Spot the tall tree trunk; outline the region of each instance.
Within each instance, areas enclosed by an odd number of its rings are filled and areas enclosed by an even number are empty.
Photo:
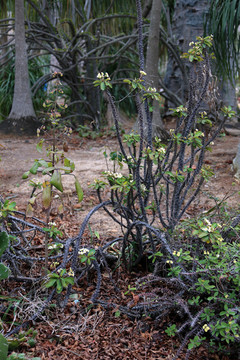
[[[172,31],[175,41],[179,48],[181,52],[186,52],[189,47],[189,43],[196,40],[196,36],[203,36],[204,18],[209,6],[208,0],[176,0],[175,8],[174,13],[172,25]],[[188,91],[187,84],[184,83],[181,71],[176,61],[173,56],[169,52],[169,57],[165,79],[165,83],[167,87],[181,99],[184,104],[187,99]],[[189,62],[185,61],[187,67]],[[174,104],[169,104],[171,108]]]
[[[150,23],[148,39],[146,59],[146,87],[156,88],[157,92],[159,89],[159,74],[158,70],[159,58],[159,46],[160,24],[162,5],[162,0],[152,0],[152,7],[150,17]],[[158,100],[153,100],[152,107],[153,105],[153,112],[151,113],[152,121],[152,133],[153,137],[157,135],[165,142],[168,138],[168,134],[164,127],[160,112],[160,106]],[[147,123],[146,114],[143,109],[144,123]],[[134,126],[134,130],[138,131],[138,120]]]
[[[161,15],[162,4],[162,0],[153,0],[150,18],[150,24],[148,40],[146,60],[146,74],[147,72],[146,80],[147,86],[153,87],[159,90],[159,75],[158,71],[159,57],[159,31]],[[153,135],[157,135],[164,140],[164,139],[168,137],[164,127],[160,112],[160,105],[157,100],[153,100],[152,125],[153,123]]]
[[[33,106],[31,94],[29,77],[28,70],[28,62],[27,55],[25,34],[24,13],[24,0],[15,0],[15,77],[14,94],[12,107],[7,121],[7,132],[15,131],[18,133],[31,133],[35,131],[37,127],[36,116]]]

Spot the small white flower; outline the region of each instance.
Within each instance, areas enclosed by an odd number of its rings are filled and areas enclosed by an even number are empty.
[[[51,226],[56,226],[56,223],[54,222],[49,222],[48,225]]]
[[[166,149],[163,147],[161,147],[157,149],[158,153],[162,155],[164,155],[166,153]]]
[[[89,252],[89,249],[85,248],[83,248],[79,250],[78,253],[80,255],[84,255],[84,254]]]
[[[173,251],[173,255],[179,257],[181,255],[180,251],[176,252],[178,251]]]
[[[74,276],[74,272],[71,267],[68,272],[69,277],[70,276]]]
[[[207,332],[210,330],[210,327],[206,324],[203,325],[203,329],[206,333]]]
[[[102,72],[100,73],[98,73],[97,78],[100,79],[104,78],[104,73]]]
[[[149,87],[147,91],[152,92],[156,92],[157,91],[156,88]]]
[[[56,244],[55,242],[54,244],[48,245],[48,249],[52,249],[63,248],[63,244],[58,243]]]

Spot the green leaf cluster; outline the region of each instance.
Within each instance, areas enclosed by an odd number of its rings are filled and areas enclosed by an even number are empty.
[[[0,221],[1,221],[6,218],[7,218],[8,215],[14,213],[12,212],[16,211],[16,202],[11,202],[8,199],[3,202],[0,202]]]
[[[205,53],[206,49],[212,47],[213,40],[213,36],[211,34],[210,36],[202,37],[198,36],[196,42],[192,42],[188,45],[191,46],[192,46],[187,53],[184,53],[182,54],[182,58],[186,58],[187,59],[191,62],[196,61],[203,61],[203,60],[205,56],[204,51]]]
[[[66,269],[60,269],[58,272],[54,273],[49,273],[48,276],[48,280],[42,285],[46,288],[55,287],[58,294],[60,294],[63,290],[67,288],[69,284],[74,285],[74,279],[73,274],[70,273],[70,277]]]
[[[97,76],[97,81],[96,79],[93,83],[95,87],[99,86],[102,91],[106,90],[108,88],[112,88],[112,85],[110,81],[111,80],[108,74],[109,73],[99,73]]]
[[[91,249],[87,251],[86,251],[83,253],[79,252],[79,259],[81,263],[86,263],[86,265],[91,265],[92,261],[96,260],[95,253],[96,253],[95,249]],[[98,233],[97,235],[99,236]]]
[[[188,246],[182,239],[181,243],[182,247],[172,253],[173,258],[169,256],[167,261],[163,258],[161,259],[171,265],[167,267],[169,277],[175,277],[184,281],[184,274],[189,274],[196,279],[193,284],[188,290],[188,298],[189,310],[194,318],[194,314],[198,314],[198,324],[210,337],[210,345],[222,349],[227,349],[228,345],[234,346],[238,343],[240,335],[240,326],[239,322],[240,304],[239,296],[240,286],[240,279],[239,275],[240,267],[240,246],[239,241],[224,241],[221,234],[222,229],[222,225],[216,222],[212,222],[206,218],[201,219],[183,220],[175,232],[179,235],[179,230],[187,240],[192,236],[192,245]],[[202,344],[207,338],[196,336],[189,341],[188,348],[190,350]]]
[[[3,231],[1,232],[0,233],[0,258],[8,247],[9,245],[9,238],[7,233]],[[9,268],[2,263],[0,263],[0,280],[4,280],[7,279],[10,273],[10,272]]]

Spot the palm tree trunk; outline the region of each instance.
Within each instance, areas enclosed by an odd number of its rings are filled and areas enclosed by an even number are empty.
[[[174,13],[172,25],[172,32],[177,45],[181,52],[185,52],[189,49],[189,44],[191,41],[195,41],[197,36],[203,36],[204,28],[204,18],[208,10],[209,4],[209,0],[176,0]],[[182,104],[186,102],[188,95],[188,84],[184,83],[181,71],[176,61],[170,52],[169,55],[167,70],[164,83],[165,82],[166,86],[182,100]],[[174,104],[169,104],[169,107],[174,107]],[[188,62],[185,61],[186,66],[189,66]]]
[[[15,3],[15,77],[14,94],[12,107],[7,122],[7,132],[16,131],[17,133],[28,132],[32,133],[37,127],[36,120],[36,115],[33,106],[31,94],[29,77],[28,70],[28,62],[27,55],[25,34],[24,11],[24,0],[16,0]]]

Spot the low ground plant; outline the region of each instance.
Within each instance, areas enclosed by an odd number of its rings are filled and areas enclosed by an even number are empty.
[[[164,255],[159,263],[163,261],[167,263],[166,268],[167,276],[173,280],[174,278],[178,281],[178,285],[184,292],[184,296],[182,296],[182,304],[178,298],[178,305],[184,313],[184,322],[180,322],[174,326],[175,334],[184,335],[185,337],[182,347],[187,345],[189,350],[199,346],[207,341],[213,351],[223,351],[231,353],[236,353],[239,348],[239,341],[240,331],[239,316],[240,306],[238,294],[240,287],[239,268],[240,264],[239,249],[240,245],[238,236],[233,234],[227,238],[224,236],[226,225],[221,224],[202,216],[198,219],[194,219],[182,221],[180,225],[175,229],[175,238],[173,258],[164,259]],[[240,231],[237,227],[235,231]],[[172,324],[166,331],[171,328]]]
[[[20,345],[24,343],[28,343],[32,348],[36,343],[35,339],[37,332],[31,329],[27,332],[21,333],[16,337],[12,339],[6,339],[0,332],[0,356],[1,360],[27,359],[24,354],[20,354],[12,353],[8,356],[8,352],[16,348]],[[10,245],[10,240],[8,234],[4,231],[0,231],[0,259],[6,250]],[[15,204],[4,201],[6,202],[2,204],[2,211],[4,211],[0,220],[0,224],[2,227],[4,220],[2,219],[7,217],[7,211],[11,211],[15,209]],[[10,276],[10,271],[8,267],[2,263],[0,263],[0,281],[5,280]],[[5,315],[7,316],[7,312],[6,310],[2,317],[1,315],[0,329],[4,328]],[[35,358],[31,360],[37,360],[41,358]],[[8,300],[8,297],[5,298]]]
[[[83,200],[83,193],[82,188],[74,172],[75,168],[75,164],[65,155],[68,150],[66,144],[73,130],[62,124],[61,119],[61,112],[68,106],[62,100],[61,78],[62,74],[57,72],[52,75],[56,78],[55,88],[51,92],[51,98],[46,100],[43,105],[47,110],[48,118],[46,124],[39,129],[37,133],[38,137],[44,132],[45,138],[42,138],[37,145],[37,150],[43,154],[43,146],[46,141],[47,133],[50,139],[46,147],[45,158],[35,159],[33,166],[28,171],[23,174],[22,178],[27,180],[30,176],[42,174],[41,178],[39,177],[30,179],[29,184],[33,188],[26,212],[26,216],[32,216],[38,199],[41,195],[42,201],[42,205],[45,211],[46,216],[45,221],[48,227],[42,228],[45,232],[45,272],[48,268],[48,259],[49,247],[54,246],[48,243],[50,239],[55,242],[62,233],[57,229],[56,224],[50,221],[50,215],[53,205],[57,207],[58,214],[63,214],[64,210],[64,204],[62,194],[64,189],[62,180],[64,176],[73,176],[75,187],[79,203]],[[55,251],[62,245],[56,242],[55,247]],[[62,151],[59,147],[59,143],[62,144]]]

